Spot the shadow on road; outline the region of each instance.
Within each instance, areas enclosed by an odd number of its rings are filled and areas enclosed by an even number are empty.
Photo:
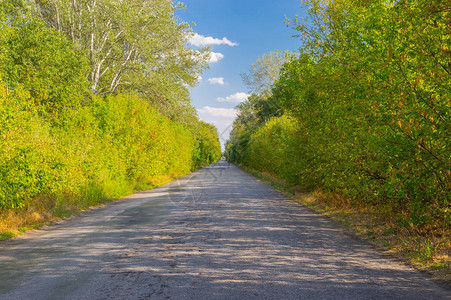
[[[2,245],[0,252],[0,299],[51,298],[82,299],[146,299],[150,298],[201,299],[246,299],[250,298],[267,299],[445,299],[450,294],[423,275],[396,261],[376,252],[373,248],[348,236],[333,223],[294,202],[232,165],[220,162],[156,189],[135,194],[126,199],[62,223],[30,234]]]

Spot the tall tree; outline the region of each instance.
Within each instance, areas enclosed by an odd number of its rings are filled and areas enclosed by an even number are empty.
[[[48,27],[40,20],[31,17],[20,0],[5,0],[0,5],[0,71],[3,80],[10,90],[14,90],[19,86],[26,90],[34,104],[43,112],[52,113],[67,108],[77,108],[84,102],[89,95],[88,82],[85,77],[88,65],[84,56],[72,49],[72,44],[60,34],[53,29]]]
[[[283,65],[289,55],[289,52],[282,53],[282,52],[278,50],[276,51],[267,53],[257,58],[256,62],[251,65],[248,73],[242,73],[241,76],[243,81],[253,94],[254,93],[263,96],[270,96],[272,84],[279,78],[279,70]]]
[[[428,206],[432,209],[438,208],[439,214],[449,222],[449,210],[451,185],[450,166],[451,129],[450,98],[451,87],[450,54],[451,45],[450,8],[449,1],[416,0],[412,1],[382,1],[338,0],[330,1],[308,0],[303,1],[311,18],[307,20],[295,20],[293,24],[303,41],[305,53],[300,59],[285,66],[276,94],[286,110],[296,116],[302,125],[311,146],[316,146],[313,153],[317,160],[316,166],[325,165],[326,172],[322,178],[325,185],[363,196],[380,201],[391,201],[399,207],[410,205],[412,222],[417,223],[426,222],[419,217]],[[341,174],[339,178],[328,175]]]
[[[66,35],[80,49],[87,52],[91,67],[89,74],[91,89],[94,94],[114,93],[120,91],[136,91],[150,99],[168,105],[167,102],[177,102],[180,97],[174,90],[184,89],[186,85],[191,86],[197,82],[198,75],[206,66],[206,60],[208,55],[207,51],[194,51],[186,46],[192,33],[190,27],[185,23],[180,23],[173,14],[176,10],[182,8],[182,4],[173,5],[170,0],[135,0],[131,1],[109,0],[32,0],[34,4],[35,12],[50,26]]]

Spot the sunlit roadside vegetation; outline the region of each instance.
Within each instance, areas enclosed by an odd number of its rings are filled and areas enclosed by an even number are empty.
[[[159,76],[141,78],[134,67],[133,74],[122,70],[129,80],[133,79],[133,84],[122,89],[119,85],[108,93],[100,93],[101,86],[111,81],[115,74],[106,74],[105,81],[98,78],[94,90],[90,70],[92,66],[89,55],[61,32],[50,26],[38,15],[32,1],[3,1],[0,5],[0,233],[2,237],[8,237],[52,220],[123,196],[144,188],[149,188],[214,162],[220,158],[220,148],[216,130],[213,126],[199,120],[194,109],[189,102],[186,84],[194,83],[195,73],[203,68],[203,61],[193,57],[191,64],[185,63],[185,70],[170,68],[171,63],[181,60],[173,56],[173,62],[166,60],[164,70],[153,69]],[[172,5],[166,13],[168,26],[174,26]],[[180,79],[161,81],[164,76],[170,77],[185,76],[187,83]],[[188,28],[182,26],[176,30],[186,38]],[[156,89],[146,95],[144,86],[151,86]],[[141,64],[141,69],[145,74],[145,66]],[[163,38],[155,34],[154,39]],[[123,47],[126,55],[128,50]]]
[[[449,270],[449,260],[451,217],[451,74],[451,11],[446,1],[311,1],[302,1],[310,16],[307,20],[296,19],[289,22],[303,42],[300,52],[295,55],[288,55],[269,93],[255,94],[238,107],[240,114],[235,124],[225,152],[229,160],[274,176],[298,191],[316,193],[327,199],[333,207],[361,208],[375,215],[386,216],[379,222],[387,222],[392,233],[401,232],[422,238],[427,247],[410,244],[403,250],[423,253],[422,248],[432,250],[437,255],[423,255],[423,261],[438,259],[438,263]]]

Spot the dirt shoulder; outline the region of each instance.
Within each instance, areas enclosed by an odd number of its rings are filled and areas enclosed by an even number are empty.
[[[432,232],[418,230],[408,224],[400,222],[395,214],[389,211],[382,211],[376,208],[361,207],[353,206],[350,202],[338,197],[318,192],[308,193],[300,191],[295,187],[289,187],[282,181],[267,173],[262,173],[242,166],[246,171],[263,180],[296,201],[331,219],[345,228],[356,237],[366,241],[385,253],[388,253],[412,266],[418,270],[432,275],[437,281],[446,286],[451,287],[451,239],[449,234],[449,228]]]

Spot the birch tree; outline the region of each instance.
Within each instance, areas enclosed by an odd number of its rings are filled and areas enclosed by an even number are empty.
[[[285,62],[290,53],[287,51],[284,53],[278,50],[276,51],[267,53],[257,58],[256,62],[251,65],[248,73],[242,73],[241,76],[244,83],[249,88],[251,92],[261,96],[265,96],[266,97],[271,95],[271,89],[273,84],[279,77],[279,71]]]
[[[91,66],[88,76],[91,83],[92,93],[100,95],[122,91],[134,91],[164,107],[174,105],[181,100],[186,101],[187,92],[185,86],[193,86],[197,81],[198,75],[206,67],[207,51],[195,51],[187,47],[188,41],[192,33],[190,27],[185,23],[178,21],[174,15],[175,11],[183,7],[182,3],[174,5],[168,0],[135,0],[131,1],[113,0],[33,0],[36,13],[50,26],[67,36],[79,50],[85,51]]]

